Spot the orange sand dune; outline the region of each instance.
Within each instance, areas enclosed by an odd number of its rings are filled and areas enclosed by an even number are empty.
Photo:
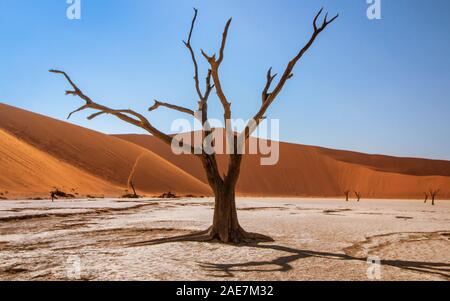
[[[22,196],[26,197],[49,196],[49,192],[56,187],[62,190],[73,194],[77,193],[86,194],[97,193],[97,195],[116,195],[120,193],[120,189],[101,179],[91,175],[75,167],[61,161],[31,146],[0,129],[0,164],[2,172],[0,174],[0,192],[7,196]]]
[[[29,191],[31,196],[37,194],[48,194],[49,187],[57,186],[66,187],[71,189],[76,188],[81,192],[89,192],[96,195],[111,192],[122,192],[126,189],[129,176],[137,158],[144,154],[138,163],[133,180],[138,192],[149,194],[157,194],[171,190],[178,194],[206,195],[210,193],[209,187],[194,177],[149,150],[115,137],[110,136],[3,104],[0,104],[0,129],[4,130],[0,144],[1,149],[0,168],[1,172],[0,181],[0,191]],[[18,157],[10,157],[16,153]]]
[[[246,155],[243,161],[241,176],[238,185],[238,194],[242,196],[278,196],[293,197],[297,196],[318,197],[329,197],[342,196],[345,190],[355,190],[361,192],[363,197],[376,198],[422,198],[424,192],[430,189],[441,189],[440,198],[450,198],[450,162],[409,158],[400,158],[334,150],[316,147],[284,143],[280,143],[280,159],[278,164],[274,166],[260,166],[260,155]],[[190,155],[175,156],[167,146],[152,136],[140,135],[117,135],[121,138],[147,148],[201,180],[205,183],[205,176],[201,166],[197,159]],[[222,155],[218,159],[221,170],[225,170],[226,160]]]
[[[169,147],[152,136],[142,135],[130,135],[110,136],[0,103],[0,192],[9,191],[9,195],[34,196],[46,195],[53,186],[70,192],[73,188],[80,194],[119,196],[127,188],[128,178],[139,157],[133,179],[139,194],[159,194],[170,190],[178,194],[210,195],[211,191],[206,184],[204,172],[198,159],[191,155],[175,156]],[[439,198],[450,198],[450,161],[443,161],[370,155],[280,142],[280,160],[276,166],[260,166],[260,155],[246,155],[243,161],[242,171],[238,186],[239,196],[324,197],[342,196],[344,190],[358,190],[365,198],[421,198],[428,189],[442,189]],[[218,156],[221,171],[225,170],[227,160],[225,156]]]

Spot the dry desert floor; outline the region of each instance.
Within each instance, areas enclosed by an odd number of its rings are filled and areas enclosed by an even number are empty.
[[[163,200],[157,199],[123,200],[114,199],[39,201],[0,201],[0,280],[236,280],[365,280],[377,278],[384,280],[450,280],[450,201],[439,201],[434,207],[421,201],[385,200],[365,200],[361,202],[326,199],[242,199],[238,201],[240,221],[246,230],[270,235],[275,242],[237,246],[214,243],[180,242],[154,245],[134,244],[159,238],[176,236],[207,228],[211,222],[213,199],[193,199]],[[381,259],[381,265],[371,264],[370,259]]]

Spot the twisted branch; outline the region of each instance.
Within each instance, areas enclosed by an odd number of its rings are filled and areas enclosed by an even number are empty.
[[[266,85],[263,91],[263,101],[262,105],[259,110],[254,116],[252,120],[248,123],[242,135],[245,135],[245,140],[249,138],[249,137],[258,126],[263,119],[265,114],[267,110],[282,90],[287,81],[293,77],[292,71],[297,63],[309,49],[313,44],[318,36],[326,27],[337,19],[339,15],[334,16],[332,19],[328,20],[328,14],[326,14],[322,23],[318,28],[317,21],[323,11],[323,7],[316,15],[313,22],[313,26],[314,30],[312,35],[308,42],[288,64],[280,80],[272,92],[268,93],[274,78],[271,74],[271,69],[269,69]]]
[[[194,111],[187,108],[158,101],[159,100],[154,100],[155,104],[147,110],[149,111],[153,111],[159,108],[160,107],[165,107],[174,110],[184,113],[194,116],[195,116],[195,112]]]
[[[146,117],[130,109],[120,110],[116,110],[94,102],[91,98],[84,94],[72,80],[66,72],[58,70],[49,70],[49,72],[63,75],[72,87],[74,89],[66,91],[66,95],[71,95],[76,96],[84,100],[85,104],[76,110],[70,113],[68,117],[70,118],[73,114],[88,109],[93,109],[98,111],[87,118],[91,120],[103,114],[110,114],[126,122],[141,128],[163,141],[167,144],[172,145],[173,137],[162,132],[157,129],[150,123]],[[189,147],[193,153],[199,152],[192,146],[185,145]],[[176,142],[180,141],[173,141]]]

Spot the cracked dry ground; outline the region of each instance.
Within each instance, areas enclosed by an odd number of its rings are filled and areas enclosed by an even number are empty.
[[[246,230],[270,235],[276,242],[237,246],[212,243],[181,242],[153,245],[140,244],[150,240],[181,235],[208,228],[212,216],[212,199],[151,200],[125,200],[103,199],[99,200],[69,200],[52,203],[48,201],[0,201],[0,280],[221,280],[367,280],[368,263],[366,258],[377,256],[381,261],[380,274],[383,280],[450,280],[450,202],[439,202],[435,208],[420,201],[383,200],[347,203],[341,200],[282,199],[240,199],[238,203],[240,220]]]

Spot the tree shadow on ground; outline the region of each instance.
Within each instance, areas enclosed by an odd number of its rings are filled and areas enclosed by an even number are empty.
[[[154,245],[169,243],[180,242],[206,242],[215,243],[213,242],[221,243],[218,239],[218,233],[211,227],[204,231],[190,232],[192,233],[171,237],[166,237],[145,241],[141,241],[129,244],[128,243],[128,247],[138,247]],[[248,245],[250,244],[255,245],[259,243],[266,242],[275,242],[272,238],[268,236],[256,233],[247,232],[240,227],[240,234],[241,236],[238,242],[230,242],[226,244],[228,244],[237,246],[242,245]]]
[[[272,245],[250,244],[241,247],[250,247],[254,248],[279,251],[289,253],[285,256],[280,256],[271,260],[252,261],[241,263],[235,263],[219,264],[215,263],[199,262],[200,266],[211,273],[209,276],[222,278],[227,277],[234,277],[235,273],[242,272],[242,273],[251,272],[269,273],[278,272],[287,272],[294,269],[292,265],[295,261],[312,257],[320,258],[324,258],[332,260],[338,260],[359,261],[367,262],[367,258],[363,258],[355,257],[345,254],[296,249],[284,246],[270,244]],[[380,265],[395,267],[406,270],[440,276],[450,281],[450,264],[443,263],[411,261],[395,260],[382,260]]]

